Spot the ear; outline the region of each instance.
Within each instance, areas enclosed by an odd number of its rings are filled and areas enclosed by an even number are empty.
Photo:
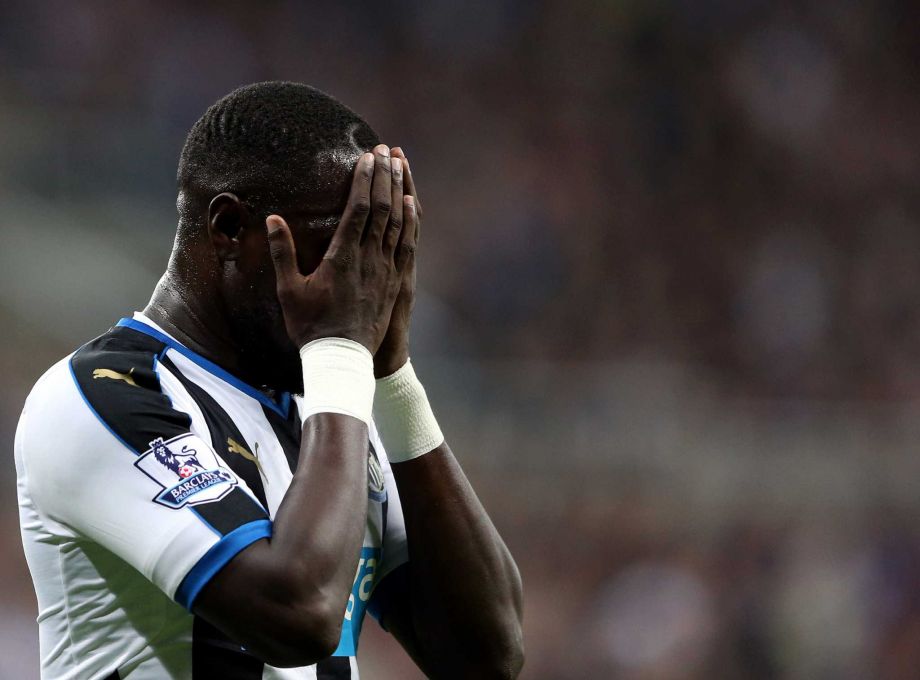
[[[247,218],[247,210],[235,193],[225,192],[216,196],[211,200],[208,211],[208,234],[218,256],[221,261],[237,260],[239,256],[239,242],[238,238]]]

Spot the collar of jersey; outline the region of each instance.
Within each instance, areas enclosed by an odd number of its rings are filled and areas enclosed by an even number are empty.
[[[213,362],[205,358],[181,344],[170,336],[140,320],[129,318],[123,318],[115,326],[120,327],[126,327],[150,336],[167,345],[168,348],[174,350],[225,382],[271,409],[287,420],[289,412],[291,399],[290,393],[286,392],[281,394],[277,403],[262,392],[234,376]]]

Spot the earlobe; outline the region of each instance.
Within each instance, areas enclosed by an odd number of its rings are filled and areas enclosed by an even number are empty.
[[[210,239],[214,246],[219,258],[223,261],[229,261],[239,259],[239,235],[244,223],[246,210],[239,198],[234,194],[226,191],[216,196],[211,200],[208,211],[208,230]]]

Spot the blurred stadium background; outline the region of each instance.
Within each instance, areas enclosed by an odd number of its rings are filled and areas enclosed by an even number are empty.
[[[127,1],[119,2],[0,1],[0,437],[0,679],[37,678],[36,605],[18,537],[12,440],[26,391],[49,364],[144,304],[167,259],[174,227],[174,171],[184,134],[207,105],[236,86],[263,79],[293,79],[330,91],[365,116],[387,141],[407,148],[426,207],[414,352],[442,425],[522,567],[526,591],[526,678],[553,680],[743,678],[917,678],[920,666],[920,160],[919,6],[906,0],[799,2],[756,0],[498,0],[469,4],[444,0],[340,3]],[[375,624],[368,621],[361,651],[366,678],[389,680],[417,677]]]

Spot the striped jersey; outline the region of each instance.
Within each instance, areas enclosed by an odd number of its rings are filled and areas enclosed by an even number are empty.
[[[225,564],[254,541],[271,536],[272,522],[297,466],[301,433],[297,398],[285,393],[274,399],[246,384],[176,341],[142,314],[134,314],[50,369],[37,383],[26,402],[16,434],[15,454],[22,540],[37,594],[42,678],[46,680],[146,680],[203,678],[285,680],[358,678],[355,656],[365,612],[375,610],[374,589],[381,579],[408,559],[405,529],[392,472],[374,427],[370,428],[366,530],[353,589],[345,609],[341,640],[333,656],[307,668],[279,669],[268,666],[191,611],[198,593]]]

